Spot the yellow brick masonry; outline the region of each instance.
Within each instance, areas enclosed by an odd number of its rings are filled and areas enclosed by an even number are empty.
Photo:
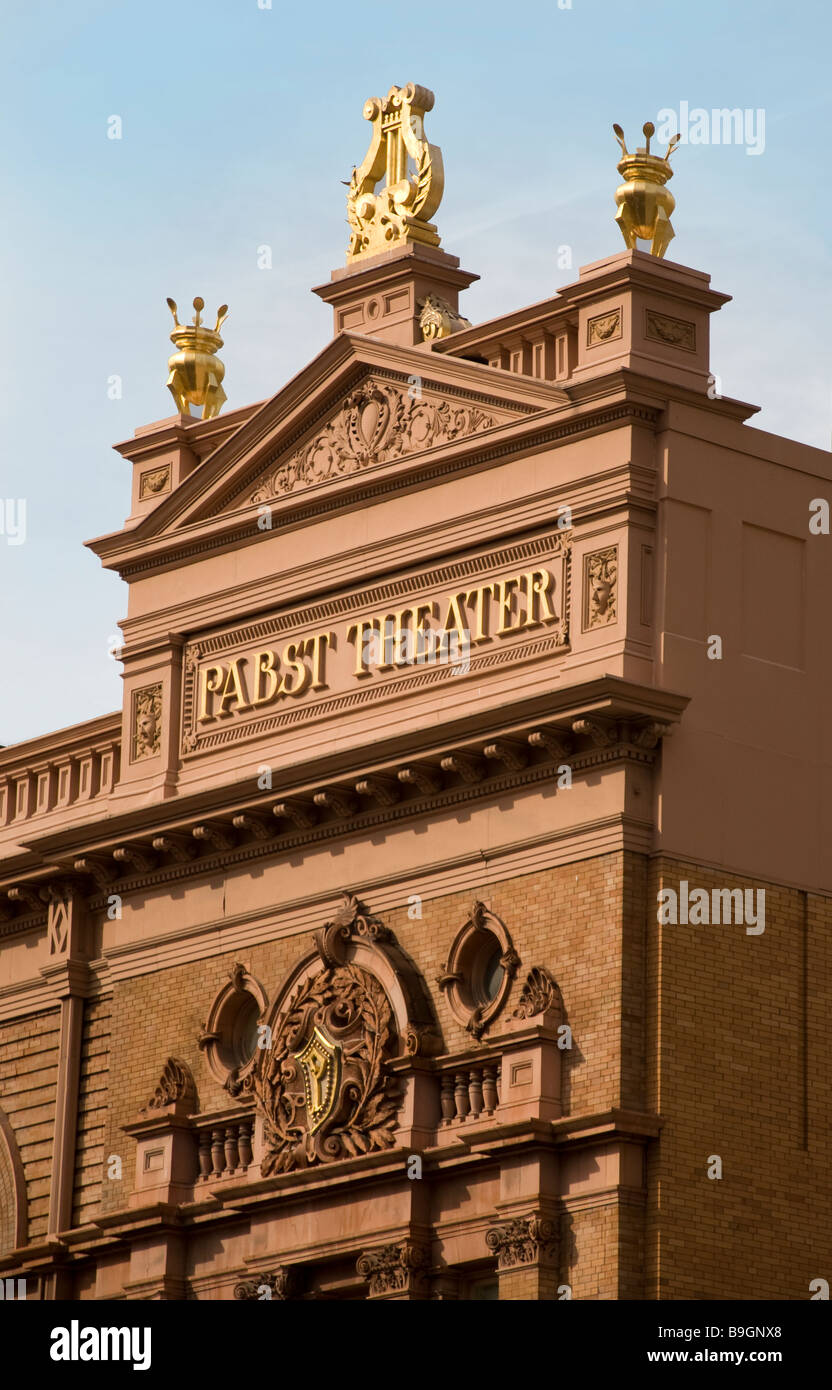
[[[667,1299],[808,1299],[811,1280],[829,1275],[832,1228],[830,1192],[830,1114],[832,1110],[832,1070],[829,1065],[829,1020],[832,1015],[832,906],[828,899],[675,861],[658,860],[650,866],[650,896],[654,905],[659,887],[677,887],[684,878],[692,888],[765,888],[766,925],[763,935],[748,935],[743,925],[659,926],[654,910],[648,918],[648,1103],[666,1118],[660,1144],[652,1149],[648,1165],[647,1297]],[[709,1156],[722,1158],[723,1178],[708,1179]]]

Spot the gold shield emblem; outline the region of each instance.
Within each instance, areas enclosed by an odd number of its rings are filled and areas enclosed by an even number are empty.
[[[317,1026],[304,1048],[293,1057],[301,1066],[304,1078],[305,1098],[310,1134],[314,1133],[328,1117],[334,1107],[339,1090],[341,1074],[341,1050],[339,1045],[331,1043]]]

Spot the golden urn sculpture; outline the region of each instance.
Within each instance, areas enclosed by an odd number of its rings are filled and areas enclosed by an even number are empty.
[[[228,305],[221,305],[213,331],[200,321],[204,303],[201,297],[193,299],[193,306],[196,311],[192,325],[183,325],[178,322],[176,302],[169,297],[166,301],[173,316],[175,328],[170,337],[178,350],[168,359],[169,375],[167,383],[180,414],[187,416],[191,414],[191,405],[201,408],[201,419],[206,420],[217,417],[227,398],[221,385],[226,367],[215,354],[224,345],[219,330],[228,313]]]
[[[655,133],[655,128],[651,121],[642,126],[647,144],[630,154],[627,150],[621,125],[614,124],[613,129],[622,150],[622,158],[616,168],[625,180],[616,190],[615,197],[618,208],[616,218],[628,249],[637,249],[637,239],[650,241],[652,255],[662,258],[675,234],[669,218],[675,207],[675,199],[665,185],[674,174],[668,160],[681,137],[678,133],[672,138],[664,158],[650,153],[650,139]]]

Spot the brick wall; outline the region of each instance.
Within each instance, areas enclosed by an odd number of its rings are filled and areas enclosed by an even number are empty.
[[[102,1185],[106,1181],[107,1156],[103,1144],[107,1122],[108,1090],[111,1032],[111,996],[106,996],[87,1002],[85,1006],[81,1061],[76,1148],[76,1161],[72,1224],[79,1227],[98,1216]]]
[[[648,1103],[662,1113],[666,1124],[648,1162],[647,1297],[669,1299],[807,1299],[812,1278],[829,1278],[828,1252],[832,1247],[832,1204],[829,1197],[830,1113],[832,1102],[828,1026],[832,1005],[832,903],[816,896],[663,859],[653,864],[650,876],[649,948]],[[745,925],[658,925],[655,897],[661,887],[678,888],[682,878],[694,888],[765,888],[766,924],[763,935],[746,935]],[[723,1178],[711,1179],[707,1174],[710,1155],[722,1158]]]
[[[54,1133],[60,1010],[51,1010],[23,1019],[0,1024],[0,1101],[14,1131],[25,1173],[28,1207],[29,1241],[45,1236],[47,1228]]]

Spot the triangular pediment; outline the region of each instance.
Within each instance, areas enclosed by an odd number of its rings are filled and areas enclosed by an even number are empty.
[[[566,402],[565,394],[548,382],[533,381],[474,362],[430,354],[423,349],[399,347],[355,335],[341,334],[295,378],[247,419],[190,476],[133,531],[134,538],[157,537],[306,494],[347,485],[358,476],[391,467]]]
[[[258,460],[240,490],[220,510],[225,511],[273,503],[289,495],[358,474],[508,423],[517,413],[485,400],[473,399],[391,373],[367,372],[323,414],[292,439],[278,446],[264,459]]]

